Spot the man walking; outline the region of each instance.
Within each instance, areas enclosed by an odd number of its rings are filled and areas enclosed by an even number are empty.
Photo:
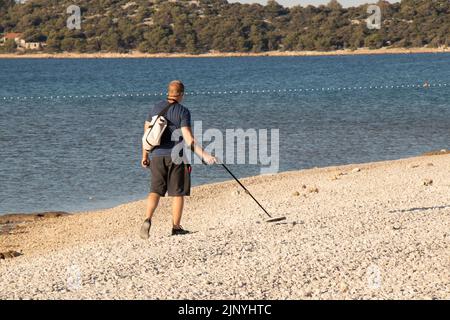
[[[161,138],[161,143],[151,151],[151,160],[148,152],[143,149],[141,165],[145,168],[150,167],[151,173],[151,189],[147,201],[146,218],[140,230],[140,237],[143,239],[148,239],[151,226],[151,219],[158,205],[160,197],[164,197],[166,193],[173,198],[172,207],[172,235],[182,235],[190,232],[183,229],[180,224],[184,205],[184,196],[190,196],[190,177],[191,169],[190,165],[185,162],[179,163],[172,158],[172,152],[179,143],[185,143],[207,164],[211,165],[217,162],[217,159],[202,149],[196,142],[191,129],[191,116],[189,110],[181,104],[184,96],[184,84],[180,81],[176,80],[169,83],[167,99],[156,104],[151,111],[144,126],[144,133],[150,125],[152,117],[159,114],[170,102],[170,107],[163,116],[167,120],[168,124]],[[172,136],[173,132],[180,129],[182,136],[179,141],[173,141]]]

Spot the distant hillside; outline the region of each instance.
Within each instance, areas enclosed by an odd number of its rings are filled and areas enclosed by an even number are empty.
[[[399,3],[378,2],[382,12],[382,26],[380,30],[370,30],[366,27],[367,5],[343,9],[336,0],[332,0],[327,6],[314,6],[286,8],[271,0],[266,6],[235,3],[231,4],[224,0],[171,1],[147,0],[30,0],[23,4],[16,4],[14,0],[0,0],[0,33],[21,32],[24,39],[31,42],[46,42],[45,52],[127,52],[137,50],[150,53],[202,53],[211,51],[230,52],[260,52],[278,50],[318,50],[323,51],[361,47],[378,48],[387,46],[402,47],[434,47],[447,46],[450,42],[450,0],[404,0]],[[80,6],[82,13],[82,30],[70,30],[66,27],[67,9],[72,4]],[[16,50],[12,42],[0,48],[3,52]]]

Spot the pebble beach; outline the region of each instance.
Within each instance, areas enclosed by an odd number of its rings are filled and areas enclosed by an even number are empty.
[[[232,181],[196,187],[186,202],[182,226],[194,233],[182,236],[170,236],[171,221],[170,200],[163,198],[153,220],[150,239],[145,241],[138,236],[145,208],[145,200],[125,204],[109,209],[15,221],[4,217],[0,237],[0,299],[450,299],[450,154],[434,154],[407,159],[302,170],[242,179],[247,187],[274,216],[286,216],[287,220],[277,223],[265,223],[264,212]]]

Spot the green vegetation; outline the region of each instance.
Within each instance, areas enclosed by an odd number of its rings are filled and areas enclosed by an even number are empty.
[[[16,50],[16,44],[14,40],[7,40],[2,48],[3,49],[2,51],[6,53],[14,53]]]
[[[450,41],[450,0],[403,0],[399,3],[377,2],[382,11],[382,26],[380,30],[370,30],[366,27],[367,5],[344,9],[336,0],[332,0],[328,5],[286,8],[271,0],[267,5],[230,3],[225,0],[180,0],[173,2],[158,0],[30,0],[23,4],[16,4],[14,0],[0,0],[0,32],[22,32],[26,41],[46,41],[46,52],[128,52],[134,50],[152,53],[161,52],[204,53],[212,50],[224,52],[261,52],[273,50],[317,50],[324,51],[349,48],[354,49],[362,47],[378,48],[386,46],[403,47],[432,47],[447,46]],[[66,21],[69,16],[66,12],[67,7],[73,4],[80,6],[82,14],[81,30],[69,30],[66,26]],[[13,50],[10,45],[1,47],[0,50]]]

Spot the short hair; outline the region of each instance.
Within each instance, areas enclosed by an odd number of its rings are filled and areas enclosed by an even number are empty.
[[[184,94],[184,85],[181,81],[177,80],[173,80],[175,81],[171,81],[168,86],[168,98],[178,98],[182,95]]]

